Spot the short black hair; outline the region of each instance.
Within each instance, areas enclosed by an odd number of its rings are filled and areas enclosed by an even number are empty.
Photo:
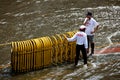
[[[91,12],[87,12],[86,16],[92,16],[92,13]]]

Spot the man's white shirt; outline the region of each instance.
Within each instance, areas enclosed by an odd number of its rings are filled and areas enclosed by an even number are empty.
[[[98,22],[96,22],[96,20],[94,18],[91,18],[90,20],[87,21],[87,18],[85,18],[84,23],[87,23],[85,25],[86,26],[86,29],[85,32],[87,35],[95,35],[90,32],[94,31],[94,28],[99,25]],[[87,21],[87,22],[86,21]]]
[[[85,33],[81,31],[82,32],[78,32],[71,38],[67,38],[68,41],[76,41],[76,44],[81,45],[83,45],[84,43],[85,48],[88,48],[88,44],[87,37],[86,33]]]

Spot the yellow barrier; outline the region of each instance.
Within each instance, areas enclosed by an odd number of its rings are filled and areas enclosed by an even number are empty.
[[[43,52],[44,50],[43,57],[43,66],[46,67],[50,66],[52,62],[51,58],[52,50],[52,43],[50,39],[48,38],[50,37],[42,37],[41,39],[43,43],[44,47],[43,45]]]
[[[33,39],[32,41],[34,45],[34,49],[33,58],[33,66],[34,64],[33,68],[34,70],[43,68],[43,44],[41,40],[39,39]]]
[[[76,43],[74,42],[68,42],[66,38],[67,37],[71,37],[77,32],[75,31],[73,32],[69,32],[62,34],[57,34],[53,36],[47,37],[43,37],[29,40],[23,41],[12,42],[12,46],[11,63],[13,72],[17,73],[22,72],[26,72],[34,70],[40,69],[51,66],[52,65],[62,64],[64,62],[72,62],[74,61],[76,48],[75,49]]]
[[[58,61],[57,54],[58,56],[58,42],[56,38],[54,37],[56,36],[54,36],[50,37],[50,38],[52,42],[52,57],[51,55],[52,60],[52,64],[57,65]]]
[[[64,61],[68,61],[68,54],[67,56],[68,52],[68,42],[66,38],[66,35],[65,34],[61,34],[62,40],[63,38],[63,44],[62,42],[63,46],[62,59]]]
[[[76,42],[75,41],[73,42],[69,42],[68,47],[68,55],[67,55],[69,59],[70,62],[73,62],[75,58],[76,50]],[[71,37],[75,34],[72,32],[68,32],[65,34],[69,37]]]
[[[63,42],[61,37],[59,36],[61,35],[56,34],[58,35],[55,35],[56,38],[58,42],[58,55],[57,53],[58,62],[61,64],[63,62],[62,58],[63,46]]]

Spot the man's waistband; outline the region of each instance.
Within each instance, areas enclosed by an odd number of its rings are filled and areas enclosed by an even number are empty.
[[[77,44],[75,45],[81,46],[85,45],[83,44]]]

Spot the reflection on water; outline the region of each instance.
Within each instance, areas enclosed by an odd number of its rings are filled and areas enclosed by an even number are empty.
[[[111,44],[112,43],[120,43],[120,36],[119,38],[120,32],[119,30],[120,26],[120,5],[119,7],[120,1],[118,0],[110,0],[106,1],[102,0],[98,1],[99,0],[8,0],[10,1],[4,0],[0,0],[0,44],[5,43],[7,43],[13,41],[17,41],[31,39],[40,37],[45,36],[50,36],[56,34],[63,33],[68,31],[72,31],[78,29],[78,26],[83,22],[85,15],[86,12],[89,11],[93,12],[94,16],[94,17],[100,24],[100,28],[97,32],[95,38],[96,43],[96,47],[97,49],[102,48],[99,46],[106,46]],[[109,59],[107,56],[101,56],[105,58],[101,59],[100,56],[95,59],[94,58],[95,63],[99,66],[95,69],[89,69],[86,71],[82,71],[81,67],[80,65],[80,69],[71,69],[71,67],[69,67],[73,64],[59,66],[47,69],[45,69],[41,71],[31,72],[31,73],[14,76],[9,75],[9,69],[2,70],[1,74],[0,75],[0,79],[11,79],[15,80],[17,78],[22,80],[25,79],[42,79],[48,79],[59,80],[64,79],[62,80],[83,79],[92,80],[96,78],[104,80],[108,80],[117,78],[118,80],[119,66],[119,53],[116,57],[111,60],[111,55]],[[9,64],[10,62],[10,45],[0,47],[0,65]],[[108,62],[104,62],[106,57],[108,58]],[[2,72],[6,72],[4,73],[2,75]],[[69,76],[69,75],[73,75],[74,76]],[[99,61],[102,60],[104,61]]]
[[[8,79],[12,80],[16,80],[17,77],[17,80],[83,80],[81,79],[86,80],[118,80],[120,79],[119,75],[120,73],[119,69],[120,71],[120,55],[119,53],[115,53],[113,54],[105,54],[99,55],[101,54],[97,54],[93,57],[90,57],[89,60],[89,62],[95,63],[97,66],[98,67],[94,68],[93,67],[89,65],[88,69],[84,70],[83,67],[83,61],[81,60],[79,60],[79,64],[77,65],[80,65],[76,68],[73,67],[73,64],[68,64],[64,63],[63,65],[54,66],[50,68],[48,68],[41,70],[36,71],[23,74],[15,75],[10,75],[10,71],[9,67],[8,69],[1,70],[0,79],[3,79],[8,80]]]

